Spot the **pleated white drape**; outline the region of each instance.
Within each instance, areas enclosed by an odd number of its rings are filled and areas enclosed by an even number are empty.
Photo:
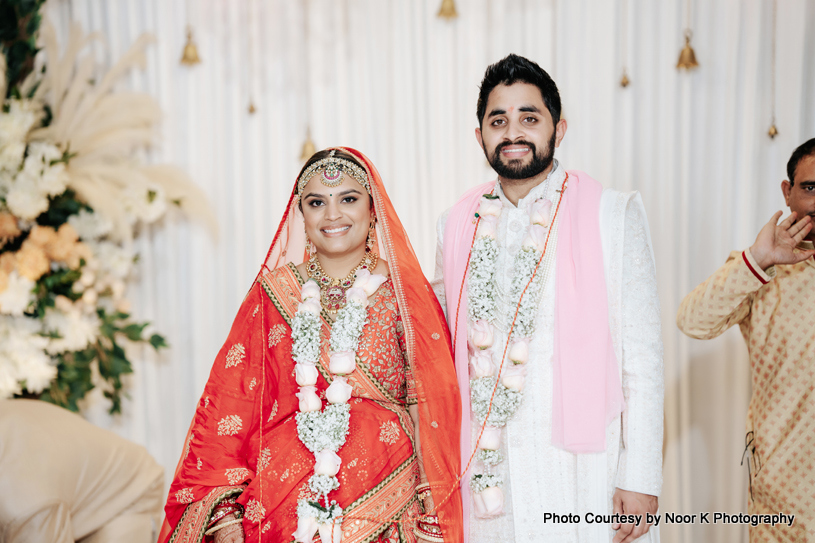
[[[779,187],[789,155],[796,145],[815,135],[815,0],[778,0],[777,138],[769,140],[772,0],[694,2],[691,21],[700,69],[687,74],[674,68],[683,40],[686,0],[458,0],[459,19],[449,22],[436,18],[438,0],[53,0],[47,10],[63,32],[71,18],[107,36],[107,47],[98,46],[105,63],[119,56],[144,30],[157,36],[144,73],[134,73],[123,86],[155,95],[167,115],[152,159],[182,165],[209,195],[220,221],[220,239],[214,243],[199,226],[172,217],[139,236],[140,276],[131,293],[136,315],[167,335],[172,348],[158,356],[140,351],[123,417],[107,419],[101,402],[89,402],[88,417],[147,447],[172,475],[196,401],[233,316],[261,263],[300,165],[298,158],[308,124],[318,148],[339,144],[354,146],[370,156],[379,169],[426,270],[432,271],[435,218],[467,188],[492,177],[473,135],[478,87],[485,67],[510,52],[526,55],[551,72],[561,90],[569,130],[557,156],[568,168],[583,169],[611,188],[642,191],[654,242],[664,323],[666,395],[665,480],[661,510],[685,513],[746,510],[746,469],[740,466],[750,382],[746,350],[736,329],[708,343],[691,341],[676,331],[675,314],[682,297],[723,263],[731,249],[745,249],[774,211],[784,206]],[[747,527],[664,525],[662,532],[665,542],[746,541]],[[187,22],[193,26],[203,64],[190,68],[179,64]],[[625,63],[632,84],[623,90],[618,84]],[[258,111],[248,115],[250,96]]]

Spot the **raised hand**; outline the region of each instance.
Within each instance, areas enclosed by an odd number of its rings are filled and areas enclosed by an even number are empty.
[[[813,227],[812,219],[809,215],[796,222],[797,213],[793,212],[784,221],[778,222],[784,212],[778,210],[771,219],[760,231],[755,242],[750,248],[750,252],[760,267],[764,269],[777,264],[795,264],[815,255],[815,250],[796,251],[795,247],[809,234]]]

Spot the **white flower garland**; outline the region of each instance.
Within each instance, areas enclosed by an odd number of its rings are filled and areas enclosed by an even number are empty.
[[[338,313],[332,328],[329,343],[330,357],[329,370],[332,374],[332,382],[324,394],[329,404],[324,408],[316,389],[318,374],[317,365],[320,355],[320,288],[314,280],[307,281],[302,288],[302,301],[292,321],[292,357],[296,363],[295,372],[298,385],[299,412],[295,415],[299,440],[315,455],[315,474],[309,478],[309,489],[317,495],[317,501],[302,498],[298,503],[298,529],[293,535],[297,542],[310,543],[318,529],[324,541],[341,542],[340,525],[343,509],[334,501],[329,502],[328,494],[341,486],[337,477],[341,462],[337,452],[345,444],[350,425],[350,406],[347,402],[351,396],[352,386],[347,383],[346,376],[356,370],[356,353],[363,328],[367,321],[368,296],[372,295],[386,279],[380,275],[372,275],[365,269],[357,272],[355,284],[346,292],[346,304]],[[324,505],[318,501],[322,498]]]
[[[542,198],[533,203],[528,236],[513,262],[514,274],[511,285],[511,298],[518,309],[510,339],[513,343],[508,356],[513,365],[498,375],[502,360],[497,359],[503,354],[491,349],[495,338],[495,323],[497,310],[495,273],[499,251],[496,234],[502,207],[500,199],[492,194],[483,196],[476,217],[480,220],[471,252],[468,280],[468,314],[470,321],[470,342],[473,352],[470,358],[473,376],[470,381],[471,404],[474,413],[485,427],[478,445],[478,459],[486,469],[486,473],[476,473],[471,477],[470,486],[476,497],[476,504],[487,504],[481,506],[480,516],[488,517],[500,515],[503,509],[502,476],[491,473],[491,468],[505,460],[499,451],[501,430],[520,407],[526,372],[524,365],[528,358],[528,344],[534,332],[536,315],[543,287],[544,274],[534,272],[542,259],[549,228],[551,224],[551,202]],[[490,497],[484,492],[492,488]],[[483,353],[489,353],[487,361]]]

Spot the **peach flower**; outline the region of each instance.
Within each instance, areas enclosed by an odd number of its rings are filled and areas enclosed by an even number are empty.
[[[9,279],[9,274],[3,270],[1,268],[0,270],[0,293],[4,292],[8,287]]]
[[[478,319],[470,330],[470,340],[473,346],[478,349],[487,349],[492,346],[494,339],[494,334],[492,325],[487,321]]]
[[[9,274],[16,269],[17,262],[17,258],[16,253],[7,252],[0,254],[0,270],[4,271],[7,274]]]
[[[325,449],[315,453],[315,474],[319,475],[336,476],[339,471],[341,463],[341,459],[337,454],[337,453],[329,449]]]
[[[525,377],[528,369],[522,365],[509,365],[504,371],[501,380],[502,384],[507,388],[518,392],[522,391],[525,385]]]
[[[315,365],[311,364],[307,364],[297,363],[295,366],[296,381],[299,386],[313,386],[316,384],[318,376],[318,371]]]
[[[320,288],[317,283],[313,280],[308,280],[303,286],[301,294],[302,300],[305,301],[312,298],[319,298],[320,294]]]
[[[478,226],[477,233],[477,238],[486,237],[492,239],[496,239],[498,223],[498,217],[490,215],[481,216]]]
[[[529,227],[528,234],[523,243],[523,247],[529,249],[533,249],[539,252],[544,252],[547,234],[547,229],[539,225],[534,224]]]
[[[317,532],[319,525],[314,517],[299,517],[298,520],[297,530],[292,535],[296,543],[312,543],[314,536]]]
[[[498,450],[501,442],[501,435],[502,431],[500,427],[489,426],[485,426],[484,430],[478,443],[478,448],[486,450]]]
[[[326,400],[333,404],[338,404],[347,403],[350,398],[351,398],[353,387],[349,385],[345,377],[337,376],[326,390]]]
[[[22,233],[17,224],[16,218],[11,214],[3,211],[0,215],[0,240],[5,240],[12,239],[18,236]]]
[[[356,354],[352,351],[342,351],[340,352],[331,353],[329,363],[329,371],[334,374],[341,375],[346,375],[352,373],[356,368],[356,360],[355,362]]]
[[[524,338],[522,339],[518,339],[514,341],[508,355],[510,360],[514,364],[524,364],[528,361],[529,351],[529,346],[530,338]]]
[[[362,288],[367,295],[369,296],[373,295],[386,280],[385,276],[378,274],[373,274],[368,270],[363,269],[357,272],[355,281],[352,288]]]
[[[17,269],[21,276],[28,278],[32,281],[36,281],[50,270],[50,262],[43,249],[27,240],[17,253]]]
[[[482,196],[479,204],[478,213],[480,217],[490,216],[499,217],[502,210],[502,203],[500,199],[496,198],[487,198],[486,196]]]
[[[552,203],[546,199],[538,199],[533,203],[531,207],[530,220],[532,224],[539,225],[548,228],[551,220],[551,209]]]
[[[321,410],[322,405],[322,401],[316,393],[316,387],[312,386],[302,386],[296,395],[299,400],[299,410],[302,412],[308,412]]]
[[[500,487],[489,487],[479,493],[473,493],[473,502],[477,518],[490,518],[498,516],[503,513],[504,507],[504,496]]]
[[[31,230],[27,239],[30,242],[38,246],[43,248],[57,237],[56,231],[51,226],[45,226],[35,225]]]
[[[495,371],[495,367],[492,360],[492,353],[487,350],[482,350],[478,349],[470,357],[470,361],[471,373],[473,378],[481,378],[493,375]]]

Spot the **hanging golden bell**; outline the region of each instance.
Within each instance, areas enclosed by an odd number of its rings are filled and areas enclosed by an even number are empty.
[[[437,16],[441,18],[450,19],[457,18],[458,16],[454,0],[442,0],[442,3],[438,12]]]
[[[302,147],[300,158],[301,161],[305,161],[309,159],[316,151],[316,147],[310,136],[310,129],[311,128],[307,129],[306,139]]]
[[[772,139],[774,139],[779,133],[776,126],[774,121],[768,131],[768,136]]]
[[[630,81],[627,75],[627,72],[624,68],[623,73],[620,82],[621,87],[625,88],[630,85]]]
[[[697,67],[699,65],[696,59],[695,52],[690,44],[692,33],[690,30],[685,30],[685,45],[681,51],[677,65],[677,69],[683,69],[690,70]]]
[[[193,37],[192,28],[188,26],[187,33],[187,39],[180,62],[184,65],[192,66],[201,62]]]

